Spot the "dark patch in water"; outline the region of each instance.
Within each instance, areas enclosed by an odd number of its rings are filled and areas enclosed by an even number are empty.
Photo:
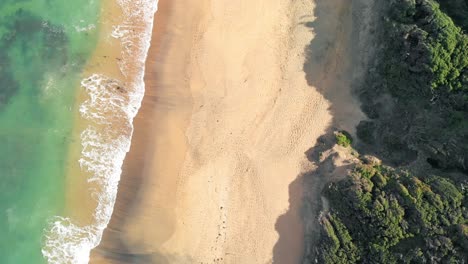
[[[14,80],[12,75],[9,71],[9,62],[8,58],[2,48],[0,51],[0,110],[8,103],[8,99],[14,95],[14,94],[18,89],[18,83]]]
[[[7,33],[2,36],[0,40],[0,110],[5,106],[18,91],[21,88],[17,79],[15,80],[15,72],[27,73],[27,80],[20,80],[28,84],[28,88],[37,94],[40,88],[40,84],[44,77],[44,73],[51,70],[56,71],[68,62],[68,52],[67,50],[68,40],[63,30],[60,26],[52,25],[49,21],[45,21],[29,12],[19,9],[14,16],[4,18],[0,21]],[[16,48],[20,48],[22,58],[12,58],[12,51]],[[20,61],[20,63],[15,63],[15,61]]]

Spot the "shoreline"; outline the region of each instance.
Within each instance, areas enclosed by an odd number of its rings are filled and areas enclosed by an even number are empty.
[[[77,225],[83,226],[92,225],[94,218],[93,214],[97,206],[97,202],[90,191],[89,180],[93,175],[89,172],[84,172],[78,161],[82,158],[82,144],[81,133],[89,126],[95,122],[83,118],[80,108],[89,96],[80,83],[77,90],[76,103],[73,110],[75,114],[73,123],[74,125],[72,137],[75,143],[71,147],[70,152],[69,164],[67,172],[67,178],[66,207],[65,215],[75,221]],[[101,20],[99,35],[96,47],[82,74],[82,77],[90,76],[97,71],[116,79],[123,79],[124,77],[120,71],[118,64],[113,61],[113,58],[119,57],[122,51],[119,39],[109,39],[108,37],[112,31],[112,27],[117,21],[116,17],[122,17],[123,15],[119,8],[118,4],[113,2],[113,0],[105,0],[101,9]],[[80,208],[80,210],[75,209]]]
[[[155,66],[155,59],[164,56],[160,51],[166,49],[167,44],[162,40],[168,38],[166,35],[168,21],[171,15],[171,10],[172,5],[169,0],[159,0],[158,5],[158,10],[155,15],[153,24],[153,28],[150,47],[148,53],[145,74],[145,94],[140,108],[134,120],[134,132],[130,149],[124,162],[117,198],[111,220],[103,233],[103,238],[99,246],[92,250],[91,255],[90,263],[127,263],[130,261],[137,261],[140,259],[139,252],[130,251],[126,245],[127,237],[122,237],[122,234],[128,233],[126,221],[127,221],[127,213],[132,210],[132,206],[139,197],[135,197],[144,181],[142,171],[144,168],[145,156],[147,155],[145,147],[147,138],[151,139],[153,137],[148,136],[149,131],[144,128],[148,126],[151,129],[153,125],[152,119],[147,117],[154,109],[155,91],[158,85],[155,79],[153,84],[147,80],[148,76],[152,71]],[[143,253],[142,258],[147,259],[147,254]]]
[[[121,166],[125,156],[128,151],[133,130],[133,119],[140,106],[144,91],[143,72],[146,59],[154,12],[157,7],[155,1],[143,1],[135,5],[131,3],[109,0],[103,0],[102,4],[97,45],[90,59],[81,74],[82,78],[76,98],[74,125],[72,136],[74,144],[70,145],[66,178],[66,205],[63,214],[54,218],[46,235],[46,242],[41,253],[51,262],[88,263],[91,250],[99,244],[103,231],[110,220],[117,193],[117,186],[120,178]]]

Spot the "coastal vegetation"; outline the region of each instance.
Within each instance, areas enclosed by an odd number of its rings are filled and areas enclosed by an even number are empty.
[[[343,147],[349,147],[352,143],[352,138],[350,134],[348,132],[344,131],[340,131],[335,133],[335,137],[337,144]]]
[[[387,3],[389,12],[382,22],[381,44],[378,49],[379,53],[360,92],[363,110],[370,119],[361,122],[358,127],[358,135],[369,150],[390,164],[398,166],[409,164],[419,156],[425,156],[434,167],[467,171],[468,164],[468,36],[465,31],[454,23],[450,16],[441,10],[437,2],[430,0],[394,0]]]
[[[418,177],[406,171],[393,169],[387,166],[359,164],[349,175],[346,179],[329,185],[324,192],[325,196],[329,200],[331,209],[322,215],[320,219],[323,228],[320,245],[317,250],[318,263],[432,263],[459,263],[468,258],[468,212],[466,191],[449,179],[433,175],[427,175]]]
[[[433,0],[391,0],[380,2],[382,15],[374,37],[377,41],[375,56],[371,62],[363,84],[357,91],[361,100],[362,109],[369,119],[360,122],[357,128],[358,143],[353,144],[360,154],[373,155],[383,162],[373,163],[362,157],[341,180],[328,184],[322,194],[328,202],[322,211],[320,218],[321,229],[318,241],[309,255],[305,255],[305,263],[465,263],[468,258],[468,200],[467,196],[468,176],[468,0],[437,1]],[[336,144],[346,145],[345,136],[336,134]]]
[[[449,15],[457,25],[461,27],[466,32],[468,29],[468,1],[466,0],[437,0],[440,5],[441,9]]]

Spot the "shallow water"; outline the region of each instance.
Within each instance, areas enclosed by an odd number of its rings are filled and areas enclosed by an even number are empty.
[[[81,73],[96,44],[100,4],[98,0],[76,0],[72,1],[54,0],[1,0],[0,5],[0,173],[1,177],[0,192],[0,232],[2,236],[0,247],[1,263],[46,263],[41,251],[44,244],[44,233],[48,228],[54,216],[61,215],[64,209],[65,176],[68,148],[70,144],[79,139],[72,138],[73,118],[76,109],[75,100],[80,84]]]

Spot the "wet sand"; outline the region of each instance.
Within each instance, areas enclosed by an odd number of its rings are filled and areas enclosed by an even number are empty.
[[[141,109],[134,122],[135,128],[131,149],[125,161],[114,213],[100,245],[92,253],[91,263],[299,263],[302,257],[304,233],[300,213],[303,189],[300,175],[311,168],[305,153],[327,129],[332,120],[328,102],[318,90],[307,82],[304,70],[305,48],[315,36],[306,23],[313,20],[314,4],[308,1],[266,0],[211,1],[207,0],[160,0],[153,30],[153,37],[146,67],[146,92]],[[316,67],[327,68],[328,63],[338,58],[329,58]]]
[[[196,29],[196,22],[200,12],[196,8],[189,12],[183,12],[181,5],[168,0],[160,0],[154,23],[152,40],[146,64],[145,83],[146,87],[145,96],[138,114],[134,120],[134,131],[131,149],[125,160],[117,199],[112,218],[99,247],[92,252],[90,263],[160,263],[158,257],[158,248],[173,233],[171,225],[174,221],[175,193],[177,171],[183,161],[186,148],[184,132],[188,124],[192,107],[192,100],[186,77],[187,67],[189,61],[191,42],[186,38],[182,41],[183,34],[192,35],[191,30]],[[177,18],[175,14],[175,5],[179,5]],[[170,175],[174,177],[163,177],[159,175]],[[151,195],[156,199],[147,199]]]
[[[110,217],[117,188],[118,177],[120,174],[121,162],[129,144],[132,132],[132,119],[143,94],[143,78],[146,49],[149,45],[150,29],[155,6],[148,2],[104,0],[101,4],[99,25],[89,30],[97,31],[97,43],[91,58],[87,61],[81,77],[82,82],[77,92],[75,105],[71,111],[75,112],[71,144],[69,149],[66,176],[66,197],[64,214],[65,220],[56,222],[49,240],[63,247],[51,246],[56,252],[68,262],[81,263],[86,260],[90,249],[97,245],[102,231]]]

